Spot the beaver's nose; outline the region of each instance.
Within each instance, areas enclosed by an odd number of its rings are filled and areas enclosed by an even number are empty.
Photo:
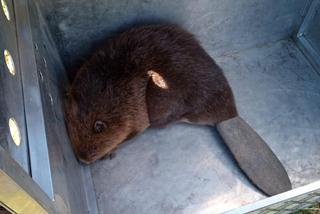
[[[83,163],[86,164],[90,164],[96,160],[97,158],[96,159],[96,155],[97,154],[86,151],[78,151],[76,152],[77,156],[76,154],[78,160]]]

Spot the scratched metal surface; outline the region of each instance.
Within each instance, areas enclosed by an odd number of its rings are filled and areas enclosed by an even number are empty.
[[[65,88],[67,81],[65,70],[48,28],[36,1],[29,0],[29,11],[32,37],[34,45],[34,54],[36,66],[35,72],[38,76],[39,85],[39,89],[41,93],[41,98],[44,117],[44,122],[46,134],[46,140],[48,148],[48,158],[50,162],[51,177],[41,177],[45,182],[52,181],[53,193],[52,203],[60,213],[75,213],[79,214],[86,213],[95,213],[93,207],[95,203],[94,199],[90,201],[93,197],[89,198],[91,191],[94,196],[93,187],[90,177],[85,173],[86,169],[76,160],[68,140],[67,131],[65,125],[63,107]],[[33,174],[41,175],[43,169],[38,167],[33,170]],[[35,153],[31,154],[40,156]]]
[[[182,124],[176,124],[161,130],[149,130],[136,138],[120,147],[115,159],[100,161],[92,166],[92,171],[100,213],[219,213],[264,198],[247,180],[236,165],[222,142],[215,129],[205,127]],[[283,163],[288,172],[295,188],[320,179],[320,157],[318,153],[320,146],[320,121],[316,119],[320,113],[320,76],[315,73],[293,43],[289,39],[238,52],[232,52],[215,58],[222,67],[234,91],[239,111],[243,118],[263,137]]]
[[[119,27],[138,20],[167,20],[181,24],[196,35],[207,50],[223,68],[235,94],[239,112],[247,121],[268,143],[284,164],[295,187],[301,186],[320,179],[319,165],[319,157],[316,153],[319,149],[319,120],[314,119],[319,115],[320,98],[320,79],[290,40],[278,41],[292,35],[296,32],[311,1],[261,0],[238,1],[232,0],[169,1],[149,0],[144,1],[80,0],[64,0],[54,1],[45,0],[38,1],[60,52],[61,57],[67,68],[84,60],[86,56],[99,41],[108,36]],[[264,197],[248,182],[234,162],[214,128],[177,124],[161,130],[150,130],[120,147],[115,159],[101,161],[95,164],[91,168],[100,213],[216,213],[234,208],[260,199]]]
[[[196,1],[188,0],[113,0],[54,0],[38,0],[45,15],[55,39],[62,58],[67,68],[83,61],[97,43],[110,35],[121,26],[125,26],[134,22],[144,22],[167,21],[177,23],[196,34],[200,41],[207,47],[213,48],[215,52],[220,53],[230,50],[235,50],[244,48],[290,36],[299,26],[303,15],[308,7],[311,0],[248,0],[244,1],[230,0],[200,0]]]

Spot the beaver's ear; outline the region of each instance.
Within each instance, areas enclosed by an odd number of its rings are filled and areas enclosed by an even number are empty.
[[[179,102],[179,98],[176,96],[179,96],[178,92],[175,92],[173,86],[171,87],[170,83],[166,80],[166,76],[162,73],[151,69],[148,73],[148,82],[146,90],[146,102],[147,106],[150,125],[155,126],[164,126],[177,118],[173,118],[173,116],[178,115],[182,105]]]
[[[164,78],[164,77],[157,72],[152,70],[149,70],[147,73],[153,84],[154,84],[160,88],[163,89],[167,89],[169,88],[168,85],[167,81]]]

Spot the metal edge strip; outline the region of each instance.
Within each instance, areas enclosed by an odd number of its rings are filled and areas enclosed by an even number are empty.
[[[295,41],[298,47],[301,51],[307,60],[312,66],[317,73],[320,74],[320,56],[305,37],[303,36],[300,37],[296,38]]]
[[[311,22],[320,6],[320,0],[313,0],[313,1],[307,13],[305,18],[302,23],[296,36],[294,39],[299,49],[300,49],[314,69],[319,73],[320,73],[320,56],[319,54],[305,37],[305,33],[310,23]]]
[[[320,0],[313,0],[305,17],[301,25],[297,34],[297,37],[301,37],[307,28],[310,22],[314,16],[318,6],[319,6],[320,2]]]
[[[0,202],[4,204],[8,207],[15,213],[23,213],[28,214],[41,213],[48,213],[31,197],[20,187],[5,173],[1,170],[0,171]]]
[[[53,204],[49,197],[42,190],[29,176],[18,163],[13,160],[1,146],[0,148],[0,201],[16,213],[24,213],[28,214],[39,213],[57,213]]]
[[[21,75],[23,86],[23,90],[27,130],[27,134],[29,146],[29,153],[32,177],[47,194],[52,200],[54,196],[51,171],[48,149],[45,127],[43,109],[38,78],[37,69],[32,36],[28,7],[28,0],[20,0],[15,2],[14,6],[16,18],[16,23],[19,57],[20,57]]]
[[[89,166],[85,166],[80,170],[82,171],[84,188],[85,189],[87,208],[88,206],[89,213],[96,214],[100,213],[98,207],[96,195],[94,189],[94,185],[90,168]]]
[[[291,190],[265,199],[252,203],[236,209],[225,212],[222,214],[242,214],[251,212],[256,211],[263,208],[279,203],[298,196],[315,191],[320,189],[320,181],[319,181]]]
[[[26,171],[26,172],[30,173],[29,153],[28,148],[27,134],[25,120],[25,112],[23,102],[22,82],[20,72],[20,63],[19,59],[17,43],[16,20],[14,10],[14,4],[13,0],[7,0],[6,3],[11,17],[10,21],[6,20],[5,16],[1,14],[0,20],[1,29],[3,29],[3,34],[1,30],[0,37],[3,36],[0,42],[1,53],[0,60],[4,59],[2,58],[3,50],[8,50],[13,58],[14,64],[16,71],[15,75],[13,76],[5,69],[2,75],[3,85],[0,90],[3,90],[4,102],[4,121],[4,125],[8,126],[10,131],[9,121],[12,117],[18,127],[18,133],[20,137],[20,144],[17,146],[12,137],[11,132],[5,133],[8,135],[7,138],[8,143],[7,148],[11,155]]]

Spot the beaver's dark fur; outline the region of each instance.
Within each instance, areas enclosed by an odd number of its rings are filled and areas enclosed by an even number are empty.
[[[233,95],[227,81],[218,65],[214,61],[203,49],[192,35],[179,27],[171,25],[151,25],[132,28],[111,39],[88,59],[79,70],[68,92],[66,104],[66,115],[69,133],[74,150],[78,158],[85,163],[90,163],[108,154],[126,139],[144,130],[150,126],[162,126],[175,121],[185,121],[196,123],[213,125],[218,122],[237,116]]]

